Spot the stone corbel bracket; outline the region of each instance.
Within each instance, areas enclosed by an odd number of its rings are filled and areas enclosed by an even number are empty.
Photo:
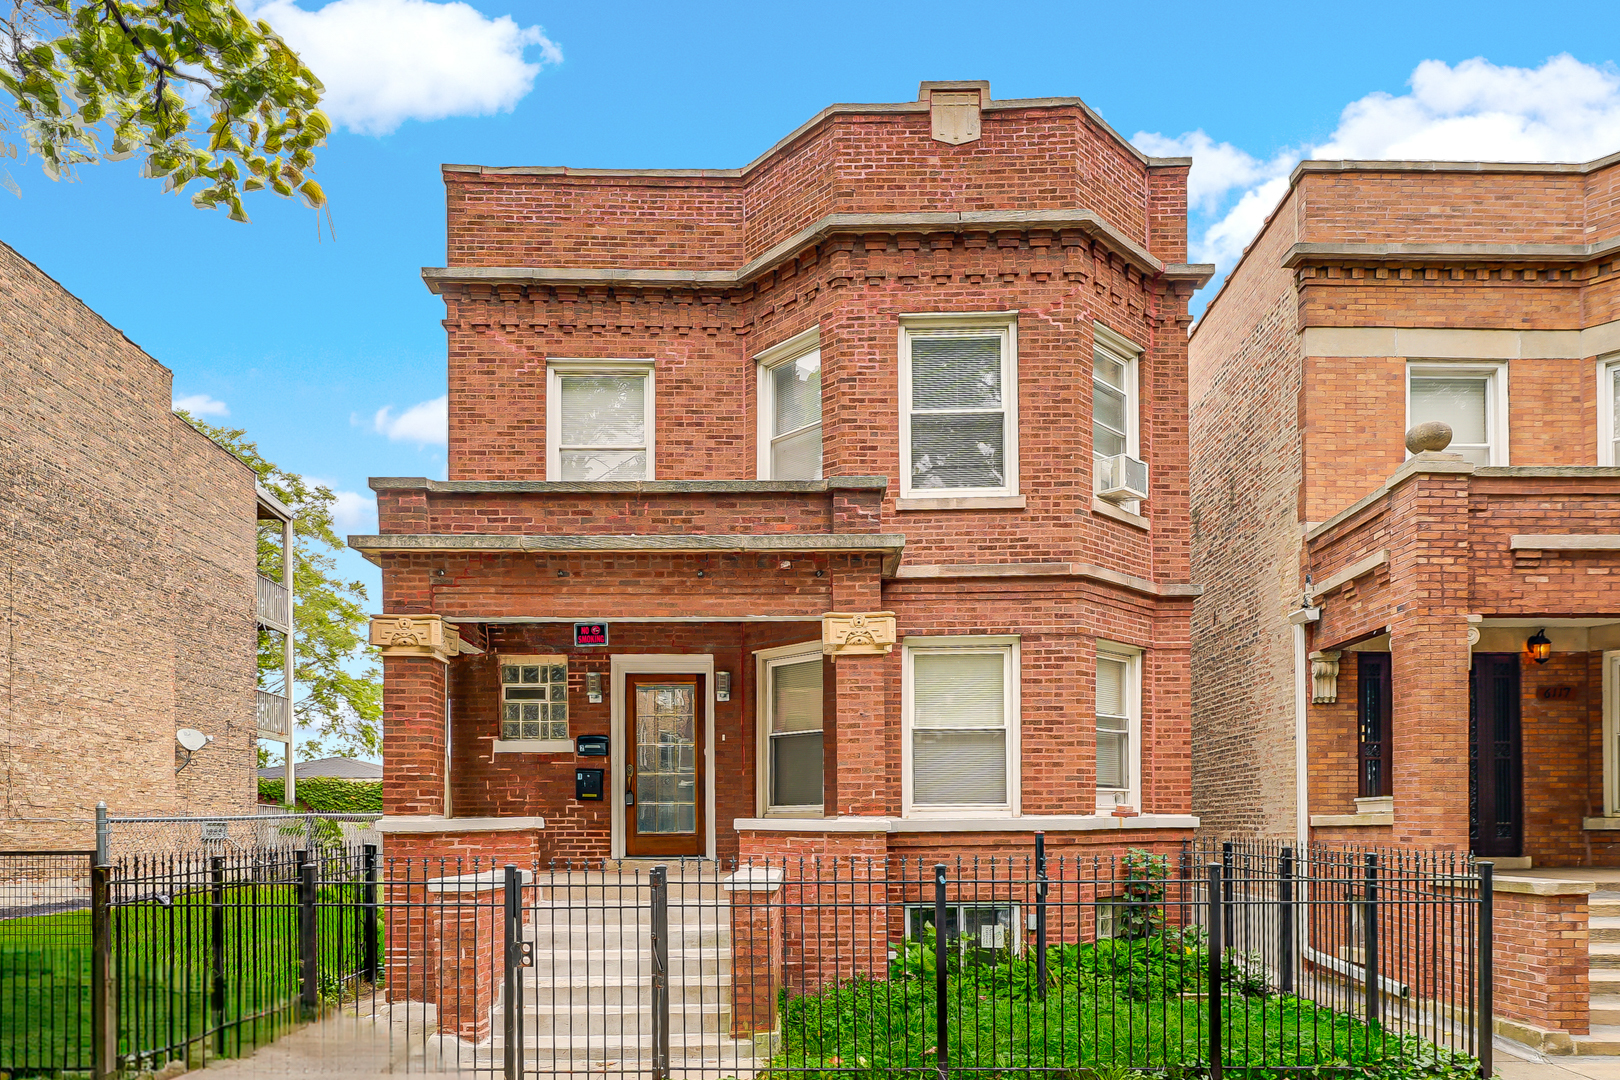
[[[823,651],[835,661],[841,655],[884,655],[890,653],[897,641],[896,618],[894,612],[850,613],[828,612],[823,615]]]
[[[1337,702],[1337,685],[1341,652],[1336,650],[1314,651],[1309,654],[1312,678],[1312,704],[1329,704]]]
[[[370,644],[379,647],[383,656],[429,657],[447,663],[451,656],[462,654],[479,654],[484,651],[462,639],[454,626],[446,623],[439,615],[381,615],[370,618]]]

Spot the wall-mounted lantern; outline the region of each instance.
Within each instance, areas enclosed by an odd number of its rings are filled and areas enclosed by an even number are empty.
[[[1543,628],[1527,639],[1526,644],[1526,654],[1538,664],[1546,664],[1550,658],[1552,643],[1545,633]]]

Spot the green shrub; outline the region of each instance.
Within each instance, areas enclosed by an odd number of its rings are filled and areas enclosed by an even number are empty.
[[[359,781],[328,777],[315,777],[298,781],[296,791],[299,808],[318,813],[382,813],[382,786],[380,781]],[[284,796],[284,779],[262,779],[258,781],[260,800],[282,804]]]

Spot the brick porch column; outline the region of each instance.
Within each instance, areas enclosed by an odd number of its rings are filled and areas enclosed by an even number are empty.
[[[407,967],[431,958],[434,966],[414,972],[415,977],[401,980],[406,987],[403,996],[418,1000],[437,999],[439,1031],[475,1043],[484,1041],[492,1033],[493,1017],[504,975],[504,868],[428,880],[424,883],[421,951],[398,959]],[[532,872],[520,869],[518,878],[525,889],[532,883]],[[395,972],[390,970],[390,994],[393,1001]],[[391,969],[396,958],[390,955]]]
[[[1532,875],[1502,874],[1494,877],[1494,919],[1493,984],[1495,999],[1494,1027],[1499,1035],[1528,1044],[1548,1054],[1572,1054],[1571,1036],[1590,1034],[1589,948],[1589,895],[1596,887],[1594,882],[1539,878]]]
[[[445,715],[446,705],[447,665],[434,657],[384,655],[383,724],[387,734],[383,784],[384,812],[388,815],[420,815],[443,816],[446,812],[444,767],[446,746]]]
[[[780,867],[746,865],[722,881],[731,903],[732,995],[731,1033],[734,1038],[751,1038],[777,1030],[776,1008],[778,991],[782,985],[783,935],[781,896],[784,874]]]
[[[858,644],[840,645],[828,639],[842,634],[846,621],[829,617],[824,620],[824,641],[832,659],[833,695],[830,723],[825,724],[825,811],[828,816],[897,816],[901,811],[900,717],[901,651],[894,637],[893,616],[886,613],[878,637],[888,634],[887,647]],[[880,555],[837,556],[833,561],[832,611],[878,615],[882,605]]]

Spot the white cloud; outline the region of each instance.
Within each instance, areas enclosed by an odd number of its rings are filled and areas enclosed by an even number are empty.
[[[446,395],[414,405],[396,417],[391,405],[380,408],[373,418],[373,429],[394,441],[408,441],[424,444],[446,445],[448,441],[448,397]]]
[[[562,62],[561,49],[537,26],[520,27],[509,14],[489,19],[466,2],[433,3],[428,0],[336,0],[314,11],[303,10],[292,0],[267,0],[251,5],[249,15],[267,20],[325,84],[322,107],[335,123],[362,134],[379,135],[394,132],[406,119],[433,120],[454,116],[485,115],[513,108],[531,89],[543,65]],[[526,56],[530,49],[536,50],[532,62]]]
[[[229,417],[229,408],[225,403],[206,394],[195,394],[173,400],[172,409],[183,410],[195,416],[204,417]]]
[[[1407,94],[1370,93],[1343,109],[1336,129],[1324,143],[1285,150],[1266,162],[1197,130],[1173,139],[1154,133],[1139,133],[1133,142],[1147,153],[1166,156],[1193,155],[1194,163],[1189,179],[1189,204],[1213,215],[1237,193],[1236,201],[1193,242],[1193,257],[1229,268],[1286,191],[1286,175],[1300,158],[1526,161],[1586,161],[1620,150],[1620,71],[1582,63],[1564,53],[1533,69],[1498,66],[1478,57],[1452,66],[1437,60],[1423,61],[1412,73]]]
[[[340,489],[335,482],[317,477],[310,476],[305,479],[313,486],[324,486],[332,493],[334,500],[332,507],[334,529],[340,534],[351,532],[363,532],[373,527],[376,519],[376,502],[374,496]]]

